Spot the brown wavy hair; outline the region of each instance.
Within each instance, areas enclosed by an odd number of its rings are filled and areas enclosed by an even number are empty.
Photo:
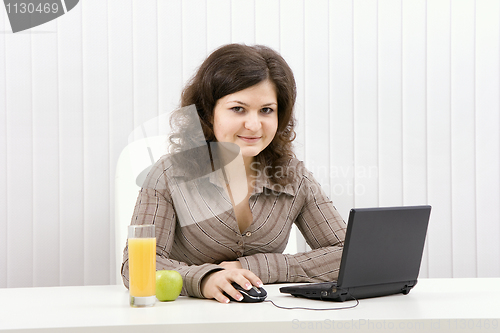
[[[214,109],[218,100],[225,96],[248,88],[268,79],[274,84],[277,93],[278,111],[278,127],[275,136],[270,144],[255,157],[255,161],[260,169],[271,168],[270,173],[266,172],[273,182],[283,185],[289,182],[290,174],[283,173],[284,168],[289,160],[295,156],[292,149],[292,142],[296,137],[293,111],[296,98],[296,85],[293,72],[281,55],[272,49],[262,45],[249,46],[240,44],[228,44],[217,49],[208,56],[185,87],[181,96],[181,107],[195,105],[206,141],[212,142],[216,140],[213,129]],[[182,133],[194,133],[188,128],[194,128],[193,121],[198,121],[185,116],[182,108],[172,113],[170,121],[174,131],[170,136],[171,152],[179,151],[190,139]]]

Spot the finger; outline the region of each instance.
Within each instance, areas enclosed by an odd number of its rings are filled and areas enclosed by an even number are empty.
[[[239,275],[241,276],[236,277],[234,281],[235,282],[243,288],[243,289],[248,290],[252,287],[252,282],[243,275]]]
[[[224,296],[229,296],[233,299],[237,301],[241,301],[243,299],[243,295],[237,290],[232,286],[234,285],[229,285],[229,286],[225,288],[223,293],[227,294]]]
[[[249,285],[247,289],[244,285],[243,285],[238,282],[241,286],[247,290],[251,288],[251,286],[263,287],[263,283],[262,280],[253,273],[251,271],[245,270],[244,271],[243,276],[244,276],[247,283],[250,283],[250,287]]]
[[[214,293],[214,299],[221,303],[225,303],[226,304],[230,302],[230,299],[225,296],[222,292],[219,291]]]
[[[229,296],[234,300],[241,301],[244,297],[230,284],[235,280],[231,277],[233,274],[226,271],[221,271],[217,279],[214,283],[213,298],[223,303],[227,303],[231,300]]]

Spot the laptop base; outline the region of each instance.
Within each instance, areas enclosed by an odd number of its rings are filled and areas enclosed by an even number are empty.
[[[328,301],[344,302],[349,300],[369,298],[377,297],[396,294],[402,294],[407,295],[417,282],[416,280],[411,281],[364,286],[337,289],[337,286],[335,282],[318,283],[281,287],[280,290],[281,293],[288,293],[294,296],[299,297]]]

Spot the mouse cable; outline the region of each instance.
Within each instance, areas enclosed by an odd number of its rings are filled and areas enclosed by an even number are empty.
[[[271,300],[270,299],[263,301],[272,303],[275,307],[282,309],[293,310],[297,309],[304,310],[322,311],[329,310],[340,310],[354,308],[358,306],[359,304],[359,300],[354,297],[355,296],[350,295],[356,302],[357,303],[351,306],[342,307],[334,308],[317,308],[297,307],[288,307],[280,306],[276,304]]]

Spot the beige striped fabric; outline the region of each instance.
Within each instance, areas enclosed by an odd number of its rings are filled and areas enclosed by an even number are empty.
[[[271,182],[262,172],[255,180],[254,189],[249,202],[254,221],[244,232],[240,232],[228,195],[216,180],[221,178],[213,173],[199,179],[187,181],[173,167],[167,154],[157,162],[150,172],[139,194],[132,219],[132,224],[155,224],[157,241],[157,269],[172,269],[180,272],[184,280],[182,294],[202,298],[201,281],[208,273],[224,268],[217,265],[223,261],[239,260],[242,266],[256,274],[265,284],[288,282],[316,282],[331,281],[337,279],[345,234],[346,225],[332,203],[312,175],[298,159],[291,159],[286,169],[295,173],[294,181],[284,187]],[[281,254],[286,246],[293,222],[295,223],[312,249],[308,252],[295,254]],[[125,246],[122,268],[123,283],[128,287],[128,254]]]

